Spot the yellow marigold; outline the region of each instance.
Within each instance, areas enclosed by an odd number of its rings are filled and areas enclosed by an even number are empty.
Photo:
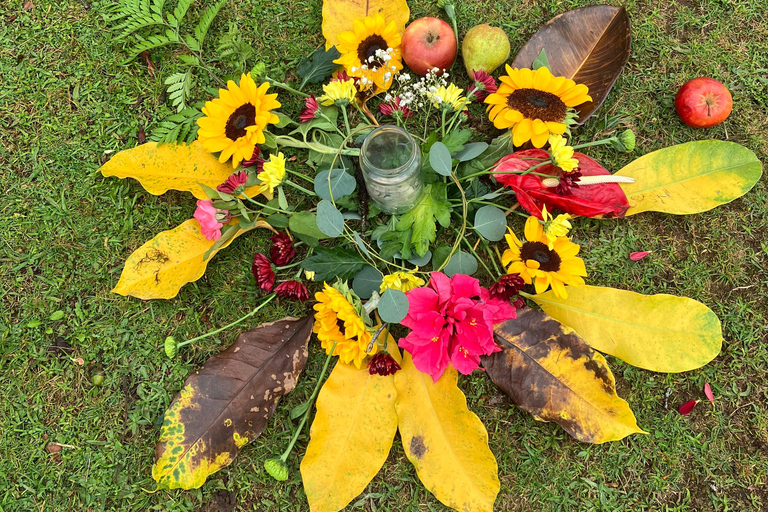
[[[315,294],[315,298],[318,302],[314,306],[316,320],[313,329],[325,350],[329,355],[335,341],[336,345],[332,355],[339,357],[341,361],[348,364],[353,363],[358,369],[362,367],[363,361],[368,354],[366,350],[371,340],[372,336],[350,302],[346,299],[342,293],[325,283],[324,290]],[[343,325],[343,331],[339,326]],[[371,353],[375,352],[375,346]]]
[[[407,292],[415,288],[421,287],[426,284],[424,280],[418,277],[411,272],[397,272],[383,277],[382,283],[380,289],[380,293],[384,293],[385,289],[396,289],[403,292]]]
[[[466,104],[468,103],[462,93],[464,91],[451,82],[447,87],[443,86],[439,87],[432,95],[434,101],[433,105],[437,108],[439,108],[443,105],[450,105],[452,110],[455,112],[459,110],[467,110]]]
[[[582,277],[587,275],[586,268],[582,259],[577,257],[580,247],[570,241],[568,237],[562,236],[556,238],[551,249],[543,227],[537,218],[529,217],[526,223],[524,232],[526,241],[522,243],[510,228],[506,238],[509,248],[502,254],[502,265],[508,266],[507,274],[519,274],[527,284],[533,283],[537,294],[545,291],[551,286],[556,297],[567,298],[566,284],[573,286],[584,285]]]
[[[202,109],[204,116],[198,120],[198,139],[206,150],[213,153],[220,152],[219,161],[223,163],[231,157],[233,168],[237,167],[241,161],[251,159],[256,144],[263,144],[265,140],[264,131],[268,124],[277,124],[279,120],[278,116],[270,111],[281,107],[281,103],[276,100],[278,94],[266,94],[269,84],[263,82],[258,88],[249,74],[242,74],[239,85],[230,80],[227,84],[227,89],[219,89],[219,98],[207,102]]]
[[[285,176],[286,172],[285,157],[283,153],[279,152],[277,155],[271,154],[268,161],[264,162],[262,172],[258,174],[258,177],[267,188],[268,194],[273,194],[275,188],[281,184]]]
[[[544,232],[549,242],[549,249],[553,249],[554,243],[558,237],[567,236],[568,233],[572,226],[569,221],[572,217],[568,214],[561,214],[554,218],[552,216],[546,209],[546,205],[545,204],[542,210],[542,215],[544,222]]]
[[[577,159],[573,158],[574,150],[571,146],[568,145],[565,138],[561,135],[550,135],[548,140],[550,144],[550,153],[552,157],[553,164],[566,172],[570,172],[574,170],[578,167],[579,163]]]
[[[335,80],[323,85],[324,94],[319,97],[318,100],[322,105],[329,106],[335,104],[339,106],[344,106],[353,101],[357,93],[354,83],[354,79],[349,79],[347,80]]]

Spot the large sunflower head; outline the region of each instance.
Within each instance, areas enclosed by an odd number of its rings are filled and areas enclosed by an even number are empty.
[[[566,121],[570,109],[593,99],[588,94],[588,88],[564,77],[554,77],[547,67],[542,67],[534,71],[530,69],[513,69],[506,65],[507,76],[500,77],[501,84],[496,93],[489,95],[484,102],[488,104],[489,116],[495,127],[501,129],[512,128],[514,146],[520,146],[530,140],[535,147],[540,148],[544,146],[550,134],[562,135],[567,129]]]
[[[233,168],[237,167],[242,160],[250,159],[253,154],[255,145],[265,143],[264,131],[268,124],[277,124],[280,118],[270,111],[278,108],[282,105],[276,99],[278,94],[266,94],[269,83],[264,83],[257,87],[250,74],[243,74],[239,86],[230,80],[227,84],[227,89],[219,89],[219,98],[207,102],[202,110],[204,116],[196,121],[199,126],[198,139],[205,149],[213,153],[220,152],[219,161],[223,163],[231,157]]]
[[[400,48],[401,36],[394,21],[387,23],[381,14],[353,21],[353,30],[339,33],[337,48],[342,56],[333,62],[344,66],[349,76],[360,78],[360,87],[363,91],[374,87],[377,91],[386,90],[392,85],[393,77],[403,68]]]
[[[526,223],[524,232],[526,241],[522,243],[510,229],[506,237],[509,248],[502,254],[502,264],[508,267],[507,274],[519,274],[524,280],[526,284],[534,283],[536,293],[544,293],[550,286],[557,297],[567,298],[565,284],[576,286],[585,284],[582,277],[587,275],[583,260],[577,257],[580,247],[565,236],[558,236],[551,245],[540,222],[534,217],[529,217]]]
[[[323,348],[330,354],[335,341],[336,345],[332,355],[338,356],[343,363],[354,363],[357,368],[361,368],[365,357],[369,354],[366,350],[371,340],[372,336],[352,304],[340,291],[326,283],[323,291],[316,293],[315,297],[318,302],[314,306],[315,312],[315,323],[312,331],[317,334]],[[377,351],[375,345],[370,353]]]

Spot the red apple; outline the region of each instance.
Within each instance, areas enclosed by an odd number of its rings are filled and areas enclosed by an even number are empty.
[[[452,66],[457,54],[457,43],[455,35],[450,25],[444,21],[433,17],[424,17],[414,21],[406,28],[402,38],[402,56],[407,66],[414,72],[423,76],[432,68],[448,69]]]
[[[675,104],[676,111],[684,123],[692,127],[705,128],[719,124],[728,117],[732,109],[732,96],[726,87],[718,81],[711,78],[700,77],[691,80],[684,84],[677,93]]]

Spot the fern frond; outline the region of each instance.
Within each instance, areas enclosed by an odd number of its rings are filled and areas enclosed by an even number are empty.
[[[140,36],[136,36],[139,42],[131,48],[129,52],[131,57],[132,58],[145,51],[151,50],[179,42],[177,34],[171,30],[167,30],[164,35],[153,35],[149,36],[145,39]]]
[[[255,52],[252,46],[242,39],[240,31],[235,23],[230,23],[228,32],[221,37],[217,50],[220,58],[232,61],[238,72],[244,72],[247,60],[254,56]]]
[[[191,90],[193,83],[193,77],[192,72],[194,68],[189,68],[185,73],[176,73],[170,76],[165,80],[168,96],[177,112],[180,112],[187,108],[186,100],[190,98],[191,94]]]
[[[196,121],[203,116],[202,112],[196,107],[189,107],[176,114],[170,116],[160,123],[158,127],[153,130],[150,136],[150,140],[160,144],[165,143],[181,142],[190,143],[196,139],[198,127]]]
[[[183,19],[194,0],[179,0],[177,5],[173,12],[173,16],[179,23]]]
[[[223,7],[227,0],[218,0],[215,4],[210,6],[204,13],[194,31],[196,40],[200,48],[203,48],[204,41],[211,24],[212,24],[213,20],[220,10]]]

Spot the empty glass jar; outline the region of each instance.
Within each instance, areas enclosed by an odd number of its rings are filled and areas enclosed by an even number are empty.
[[[373,130],[364,140],[360,154],[360,163],[369,197],[383,212],[393,214],[405,213],[415,206],[423,189],[423,182],[421,170],[421,154],[420,147],[407,131],[395,125],[384,125]]]

